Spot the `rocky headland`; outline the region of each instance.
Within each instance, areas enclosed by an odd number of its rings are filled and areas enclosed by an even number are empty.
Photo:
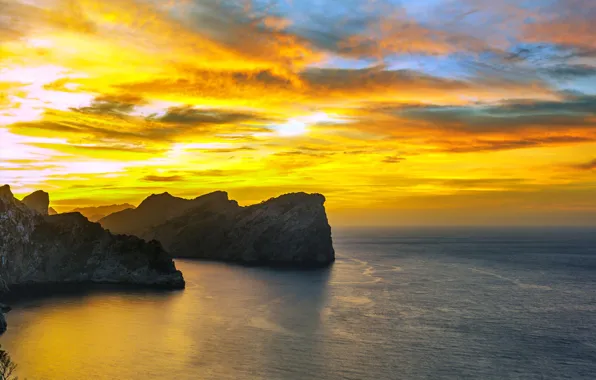
[[[149,196],[135,209],[128,209],[108,216],[98,221],[102,226],[114,233],[131,234],[147,240],[156,240],[162,243],[165,249],[174,257],[230,261],[253,265],[300,267],[320,267],[330,265],[335,259],[330,227],[324,207],[325,197],[320,194],[292,193],[268,200],[259,204],[243,207],[229,198],[226,192],[219,191],[190,199],[177,198],[167,193]]]
[[[104,229],[98,224],[89,221],[79,213],[71,213],[48,215],[49,196],[46,192],[38,191],[20,201],[13,196],[9,186],[0,186],[0,288],[5,291],[15,287],[21,287],[31,285],[65,283],[105,283],[132,284],[177,289],[185,287],[181,272],[176,269],[171,257],[156,240],[147,242],[137,237],[115,235]]]

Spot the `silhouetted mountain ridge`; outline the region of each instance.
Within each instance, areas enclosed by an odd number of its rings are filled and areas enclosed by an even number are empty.
[[[142,236],[149,228],[162,223],[167,220],[177,217],[194,208],[207,203],[211,203],[219,205],[224,205],[230,202],[237,205],[236,201],[230,201],[226,192],[221,191],[217,191],[191,199],[186,199],[173,196],[167,192],[159,194],[152,194],[141,202],[137,208],[133,209],[129,209],[114,213],[99,220],[100,224],[114,233],[128,234]]]
[[[89,207],[79,207],[72,210],[69,212],[79,212],[92,222],[96,222],[104,217],[113,213],[132,208],[134,208],[134,206],[125,202],[124,204],[119,204],[99,206]]]
[[[283,195],[251,206],[241,207],[236,201],[230,200],[226,192],[217,191],[191,199],[178,198],[168,193],[154,194],[148,197],[134,210],[127,210],[107,216],[99,221],[104,227],[115,233],[132,234],[148,240],[154,239],[160,241],[169,252],[175,257],[199,258],[257,264],[288,266],[323,266],[329,264],[335,260],[332,244],[331,233],[324,207],[325,197],[320,194],[294,193]]]

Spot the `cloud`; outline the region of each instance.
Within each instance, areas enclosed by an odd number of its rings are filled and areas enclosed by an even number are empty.
[[[299,146],[292,150],[286,150],[274,153],[275,156],[284,157],[298,157],[302,156],[323,158],[331,156],[336,153],[328,150],[314,148],[303,146]]]
[[[564,67],[569,64],[563,63],[575,58],[591,58],[596,56],[596,49],[582,47],[573,45],[543,42],[541,43],[523,43],[514,46],[509,53],[504,55],[504,59],[512,63],[528,63],[540,66],[551,66],[546,69],[552,68],[553,63]]]
[[[468,80],[439,77],[408,69],[396,70],[389,70],[384,65],[361,69],[327,69],[315,68],[304,71],[301,75],[312,93],[349,99],[366,97],[370,101],[378,101],[391,99],[405,103],[419,101],[422,97],[427,102],[450,103],[461,103],[464,96],[490,100],[502,99],[505,95],[514,91],[521,97],[552,97],[552,91],[549,86],[538,78],[529,76],[521,76],[511,77],[494,75],[489,76],[482,72]]]
[[[385,163],[399,163],[405,160],[405,158],[404,157],[396,156],[386,156],[382,161]]]
[[[142,178],[144,181],[155,182],[179,182],[184,181],[184,177],[178,175],[168,176],[150,175],[149,175]]]
[[[450,142],[446,141],[442,142],[436,142],[446,147],[440,148],[441,151],[453,153],[488,152],[540,147],[543,146],[567,145],[572,144],[596,142],[596,137],[566,136],[537,137],[499,140],[489,140],[483,139],[468,141],[462,144],[456,141]]]
[[[164,116],[154,119],[164,123],[181,124],[223,124],[240,123],[249,121],[254,122],[263,122],[268,121],[268,118],[254,113],[230,110],[204,109],[200,109],[189,106],[185,106],[183,107],[173,107],[167,110]]]
[[[478,52],[489,49],[488,45],[483,41],[468,34],[462,34],[442,28],[435,28],[422,25],[414,20],[409,18],[403,13],[388,14],[376,19],[370,20],[367,30],[362,33],[351,35],[338,42],[337,46],[339,54],[362,59],[375,59],[381,61],[388,57],[400,54],[414,54],[445,55],[459,51]]]
[[[443,128],[449,128],[472,131],[505,131],[515,129],[539,128],[564,129],[571,127],[594,128],[596,124],[594,118],[596,114],[596,96],[588,95],[567,96],[559,101],[506,100],[496,104],[475,104],[467,106],[430,106],[422,105],[398,108],[392,111],[408,119],[423,120]]]
[[[56,0],[52,2],[43,2],[39,6],[34,2],[24,2],[16,0],[0,0],[0,9],[2,9],[4,17],[0,17],[0,42],[3,39],[12,39],[25,36],[35,31],[54,29],[73,31],[79,33],[91,33],[95,32],[96,28],[93,22],[89,20],[85,13],[79,4],[75,2],[67,0]]]
[[[545,73],[555,78],[560,79],[579,79],[596,76],[596,66],[587,65],[583,64],[577,64],[573,65],[569,64],[559,65],[551,68],[545,69]]]
[[[365,60],[372,62],[382,62],[393,57],[414,54],[443,56],[456,52],[478,52],[490,49],[488,44],[468,31],[464,31],[454,26],[478,10],[466,7],[452,8],[448,15],[445,11],[449,4],[441,3],[442,18],[435,18],[425,22],[418,19],[408,12],[407,7],[391,2],[342,1],[333,3],[332,7],[313,6],[308,12],[308,23],[290,28],[321,49],[346,58]],[[427,10],[429,15],[438,11],[431,7]]]
[[[180,15],[180,19],[188,23],[189,27],[225,47],[245,57],[264,62],[273,60],[279,64],[278,69],[287,70],[286,74],[321,57],[307,40],[288,30],[291,22],[283,16],[273,11],[269,5],[262,5],[255,1],[240,2],[225,0],[203,0],[190,3],[184,16]]]
[[[60,111],[47,111],[41,120],[37,121],[15,123],[10,127],[14,131],[37,133],[51,131],[75,139],[85,138],[89,144],[94,144],[105,149],[110,146],[114,149],[131,150],[131,144],[138,146],[144,142],[161,143],[172,142],[184,136],[200,136],[220,134],[225,135],[250,137],[253,133],[270,131],[266,123],[268,119],[260,114],[242,111],[218,109],[201,110],[186,106],[169,108],[162,116],[151,115],[147,118],[131,114],[135,106],[143,103],[142,99],[135,97],[122,96],[118,97],[99,97],[88,107],[71,109],[76,112]]]
[[[541,9],[541,16],[534,21],[526,24],[522,31],[522,35],[527,41],[538,42],[546,42],[588,48],[596,48],[596,32],[593,26],[593,21],[596,17],[596,7],[593,1],[589,0],[557,0],[546,6]]]
[[[121,115],[129,113],[134,109],[134,107],[144,103],[143,99],[135,95],[124,94],[120,95],[106,95],[95,98],[90,106],[73,109],[73,110],[85,113],[87,113]]]
[[[596,159],[595,159],[588,162],[580,164],[574,165],[573,167],[578,169],[585,170],[596,170]]]

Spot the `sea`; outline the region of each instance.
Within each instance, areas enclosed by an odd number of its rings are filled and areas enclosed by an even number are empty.
[[[564,228],[425,228],[396,228],[334,229],[333,236],[337,260],[329,269],[299,271],[259,268],[203,261],[176,260],[176,264],[183,272],[188,286],[182,291],[158,291],[104,288],[18,300],[7,315],[9,326],[0,343],[18,365],[18,377],[29,380],[48,379],[193,379],[483,379],[596,379],[596,230]]]

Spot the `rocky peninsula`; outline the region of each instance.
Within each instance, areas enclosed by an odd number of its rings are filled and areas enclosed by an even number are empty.
[[[113,233],[131,234],[147,240],[156,240],[162,243],[165,249],[174,257],[230,261],[253,265],[300,267],[320,267],[330,265],[335,259],[330,227],[324,207],[325,197],[319,194],[293,193],[270,199],[259,204],[243,207],[229,198],[226,192],[218,191],[191,199],[178,198],[168,193],[148,196],[138,207],[109,215],[98,222]]]

